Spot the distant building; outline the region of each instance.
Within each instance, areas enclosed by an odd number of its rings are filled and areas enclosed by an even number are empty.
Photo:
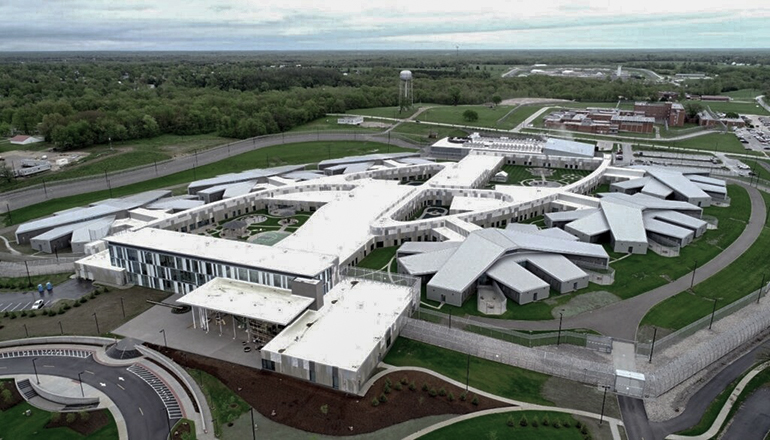
[[[338,118],[337,123],[340,125],[359,125],[363,123],[364,121],[364,117],[362,116],[343,116],[345,117]]]
[[[700,98],[703,101],[711,101],[728,102],[732,100],[729,96],[719,95],[701,95]]]
[[[679,95],[679,92],[669,91],[658,91],[658,95],[659,99],[670,100],[674,100],[678,99]]]
[[[698,115],[698,124],[707,128],[716,127],[722,127],[729,128],[736,127],[741,128],[745,126],[745,121],[741,118],[734,118],[722,117],[715,113],[708,110],[702,110]]]
[[[655,119],[633,111],[616,109],[595,108],[563,111],[551,113],[544,121],[544,125],[549,128],[563,129],[587,133],[602,134],[615,134],[619,132],[652,133]]]
[[[636,102],[634,106],[634,112],[642,114],[647,117],[651,117],[655,119],[656,123],[666,123],[670,126],[679,127],[683,126],[685,122],[685,110],[682,104],[674,102],[651,103],[645,102]]]
[[[25,145],[42,142],[45,140],[27,135],[18,135],[9,139],[10,143],[14,145]]]

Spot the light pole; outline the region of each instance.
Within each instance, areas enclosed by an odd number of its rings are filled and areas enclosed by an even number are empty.
[[[60,332],[62,336],[64,334],[62,325],[61,321],[58,322],[60,328]]]
[[[165,329],[162,329],[158,332],[163,334],[164,344],[165,347],[167,347],[167,342]]]
[[[29,270],[28,266],[28,262],[25,260],[24,262],[27,275],[28,279],[28,287],[32,287],[33,285],[31,281],[30,273]]]
[[[123,297],[120,297],[120,299],[122,314],[122,315],[124,319],[126,315],[125,314],[124,304]]]
[[[97,331],[97,334],[101,334],[99,327],[97,315],[95,312],[92,314],[95,320],[96,327]]]
[[[563,314],[562,312],[559,312],[560,318],[559,322],[559,326],[557,338],[557,346],[561,345],[560,344],[560,337],[562,328]]]
[[[78,376],[81,393],[82,397],[84,397],[84,391],[83,386],[82,379],[81,375],[85,372],[83,371],[77,374]]]
[[[468,391],[469,387],[469,378],[470,358],[470,353],[468,353],[467,356],[466,376],[466,392]]]
[[[610,386],[604,385],[603,386],[604,390],[603,399],[601,410],[600,419],[599,425],[601,426],[603,422],[603,415],[605,406],[607,391],[609,387]]]
[[[653,327],[654,332],[651,346],[650,351],[649,359],[649,363],[651,363],[653,355],[654,347],[656,339],[657,329],[656,327]]]
[[[757,298],[757,303],[758,305],[762,295],[765,284],[765,274],[763,274],[762,282],[760,286],[759,291]]]
[[[711,330],[717,305],[718,298],[717,300],[716,298],[712,301],[714,302],[711,316],[710,323],[708,329]]]
[[[256,426],[254,420],[254,410],[252,406],[251,411],[251,422],[252,428],[253,440],[256,440]]]
[[[36,382],[39,386],[40,383],[38,373],[36,367],[36,361],[38,358],[36,357],[34,358],[32,358],[33,367],[36,378]]]
[[[694,262],[694,267],[692,273],[691,283],[690,290],[692,290],[694,286],[694,281],[697,268],[697,261]]]

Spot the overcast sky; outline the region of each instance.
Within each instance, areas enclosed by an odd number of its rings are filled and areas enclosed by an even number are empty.
[[[376,49],[452,49],[457,45],[465,49],[648,48],[770,48],[770,0],[721,1],[715,0],[420,0],[225,0],[211,1],[189,0],[0,0],[0,51],[73,50],[353,50]]]

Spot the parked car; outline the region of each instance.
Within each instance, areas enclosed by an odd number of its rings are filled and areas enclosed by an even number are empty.
[[[34,302],[31,309],[34,310],[36,310],[42,308],[44,304],[44,300],[40,299]]]

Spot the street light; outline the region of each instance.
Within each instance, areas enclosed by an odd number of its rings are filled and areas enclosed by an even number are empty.
[[[38,358],[36,357],[34,358],[32,358],[33,367],[36,378],[36,382],[39,386],[40,383],[38,373],[36,367],[36,361]]]
[[[167,347],[167,342],[165,329],[162,329],[158,332],[163,334],[164,344],[165,347]]]
[[[97,334],[101,334],[99,327],[98,320],[96,312],[95,312],[91,315],[94,317],[97,331]]]
[[[123,297],[120,297],[120,299],[122,314],[122,315],[124,319],[126,315],[125,314],[124,304]]]
[[[84,391],[83,386],[82,379],[81,375],[86,371],[82,371],[77,374],[78,376],[81,393],[82,397],[84,397]]]
[[[610,387],[606,385],[603,385],[604,391],[603,400],[601,409],[600,420],[599,425],[601,426],[603,422],[603,415],[605,406],[607,391]]]
[[[557,346],[561,345],[560,344],[560,336],[562,328],[563,313],[561,312],[559,312],[560,317],[558,333],[557,340]]]

